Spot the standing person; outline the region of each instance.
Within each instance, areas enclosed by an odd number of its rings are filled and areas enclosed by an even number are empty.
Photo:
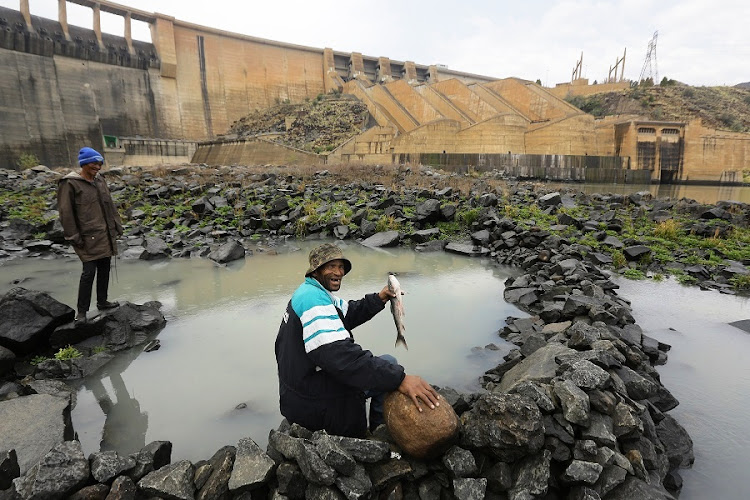
[[[339,290],[343,278],[351,269],[351,263],[336,245],[327,243],[314,248],[309,255],[309,267],[305,275],[305,280],[294,293],[286,308],[277,336],[275,347],[278,370],[281,413],[291,422],[312,430],[324,430],[332,434],[354,437],[363,437],[367,429],[365,406],[366,393],[373,398],[370,405],[370,431],[383,422],[382,401],[386,392],[398,390],[411,398],[421,412],[423,403],[433,409],[438,403],[438,393],[418,375],[406,375],[403,367],[390,360],[377,357],[354,342],[351,330],[369,320],[382,310],[393,294],[386,285],[379,293],[372,293],[359,300],[344,301],[331,293]]]
[[[98,175],[104,161],[102,155],[92,148],[85,147],[80,150],[78,157],[80,172],[71,172],[59,181],[57,197],[59,215],[65,239],[71,242],[83,265],[78,292],[76,322],[85,321],[90,306],[93,282],[96,276],[97,309],[102,310],[117,307],[118,303],[108,302],[108,291],[111,257],[117,254],[117,237],[123,234],[121,220],[103,176]]]

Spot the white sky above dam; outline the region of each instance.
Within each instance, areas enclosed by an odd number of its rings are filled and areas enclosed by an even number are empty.
[[[657,30],[656,64],[659,80],[665,76],[694,86],[731,85],[750,81],[750,0],[686,0],[678,1],[628,0],[525,0],[521,1],[479,0],[418,2],[399,0],[358,1],[308,0],[255,1],[251,0],[216,0],[211,2],[186,0],[119,0],[118,4],[149,12],[158,12],[192,23],[257,37],[320,48],[329,47],[342,52],[356,51],[368,56],[384,56],[397,61],[413,61],[418,64],[443,64],[454,70],[502,78],[511,76],[540,81],[547,86],[570,81],[573,70],[583,51],[582,77],[601,82],[627,48],[624,79],[637,80],[640,76],[650,41]],[[68,24],[92,28],[91,9],[68,3]],[[57,0],[30,0],[31,14],[57,20]],[[102,30],[121,36],[124,27],[121,17],[102,13]],[[133,38],[150,41],[147,24],[133,21]],[[20,0],[0,0],[0,6],[18,9]]]

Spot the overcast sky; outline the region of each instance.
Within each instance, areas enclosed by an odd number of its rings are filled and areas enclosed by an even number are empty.
[[[356,51],[368,56],[384,56],[397,61],[413,61],[418,64],[443,64],[455,70],[502,78],[511,76],[540,81],[547,86],[569,81],[576,63],[583,53],[582,77],[602,82],[626,48],[625,79],[636,80],[640,77],[650,42],[657,30],[656,59],[651,72],[692,85],[731,85],[750,81],[750,0],[693,0],[671,1],[632,0],[517,0],[511,1],[493,0],[433,1],[383,0],[362,2],[357,0],[281,0],[271,1],[225,0],[203,1],[181,0],[120,0],[119,4],[150,12],[160,12],[188,22],[262,38],[346,52]],[[68,3],[68,23],[91,28],[91,9]],[[30,0],[31,14],[57,19],[57,0]],[[102,13],[102,29],[110,33],[122,34],[123,18]],[[150,42],[148,30],[144,23],[133,22],[133,36]],[[19,0],[0,0],[0,5],[18,10]]]

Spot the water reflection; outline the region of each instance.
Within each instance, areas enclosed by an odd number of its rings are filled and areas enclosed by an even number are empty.
[[[148,415],[141,411],[138,401],[130,396],[120,373],[115,373],[109,375],[109,380],[114,389],[115,401],[113,402],[110,395],[100,379],[92,377],[83,386],[92,392],[100,408],[106,416],[102,431],[102,438],[100,444],[100,451],[114,450],[122,454],[138,452],[146,443],[145,439],[148,426]]]

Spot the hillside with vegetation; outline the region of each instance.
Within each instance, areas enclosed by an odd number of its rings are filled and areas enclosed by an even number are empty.
[[[366,128],[370,116],[366,106],[353,96],[337,94],[320,94],[315,99],[299,104],[282,103],[267,109],[254,111],[233,123],[227,135],[242,138],[261,136],[294,148],[316,153],[331,151],[362,131]]]
[[[665,78],[660,85],[640,84],[623,91],[596,94],[589,96],[576,96],[565,99],[571,104],[586,112],[598,117],[626,114],[638,114],[653,120],[688,122],[699,117],[705,126],[721,130],[746,133],[750,132],[750,89],[739,86],[731,87],[693,87]]]

